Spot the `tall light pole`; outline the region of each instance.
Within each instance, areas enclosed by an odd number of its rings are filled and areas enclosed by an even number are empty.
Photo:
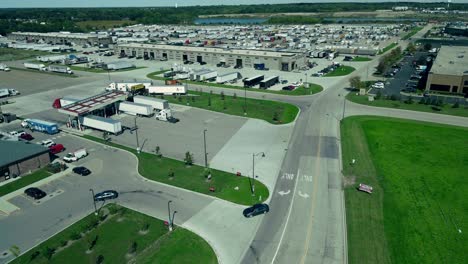
[[[244,84],[244,114],[245,116],[247,114],[246,109],[247,111],[246,106],[246,88],[247,88]]]
[[[94,203],[95,213],[96,217],[98,214],[97,209],[96,202],[94,198],[95,197],[94,190],[90,188],[89,190],[92,194],[93,203]]]
[[[171,216],[170,205],[172,202],[172,200],[169,200],[168,203],[168,214],[169,222],[168,220],[169,231],[172,231],[172,225]]]
[[[172,218],[171,225],[171,229],[175,228],[174,227],[174,222],[175,214],[177,213],[176,209],[173,213]]]
[[[252,157],[252,179],[255,180],[255,157],[261,154],[263,158],[264,156],[265,158],[265,154],[264,152],[261,152],[254,154],[253,152]],[[253,197],[255,194],[255,181],[253,181],[251,185],[251,189],[252,195]]]
[[[342,122],[345,116],[345,112],[346,102],[346,98],[347,97],[343,96],[343,101],[344,99],[343,105],[343,107],[342,118],[341,120]]]
[[[140,153],[140,148],[138,134],[137,120],[137,116],[135,116],[134,123],[135,133],[136,137],[136,141],[137,147],[136,149],[138,154]]]
[[[204,152],[205,164],[205,168],[208,168],[207,155],[206,139],[206,135],[207,129],[204,129],[203,133],[204,143]]]

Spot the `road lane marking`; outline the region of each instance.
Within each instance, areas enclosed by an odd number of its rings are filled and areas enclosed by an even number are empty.
[[[299,196],[300,196],[304,198],[308,198],[310,196],[306,193],[302,193],[299,189],[299,194],[298,192]]]
[[[278,194],[282,196],[286,195],[290,193],[290,190],[286,191],[279,191]]]
[[[280,178],[282,179],[293,180],[294,178],[294,174],[292,173],[283,173],[282,177]]]
[[[272,264],[275,262],[276,258],[282,243],[282,241],[284,237],[286,229],[287,228],[290,217],[294,203],[294,197],[292,197],[291,205],[290,205],[288,213],[286,220],[281,236],[276,250],[272,260],[271,263]],[[298,180],[296,180],[294,188],[293,193],[295,193],[297,188]],[[297,175],[300,175],[300,170],[298,169]]]

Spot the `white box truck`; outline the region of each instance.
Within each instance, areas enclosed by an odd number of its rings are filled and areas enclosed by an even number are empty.
[[[169,104],[167,100],[157,98],[142,96],[135,96],[133,99],[135,103],[147,105],[151,106],[153,109],[158,110],[169,109]]]
[[[213,70],[205,69],[203,69],[199,71],[196,71],[190,74],[190,79],[194,81],[207,81],[213,79],[215,79],[217,76],[217,72]]]
[[[67,154],[63,159],[66,162],[71,162],[76,161],[82,158],[87,156],[88,154],[86,150],[87,149],[80,149],[73,152]]]
[[[37,55],[36,60],[43,62],[63,62],[68,57],[65,55],[54,55],[50,56],[38,56]]]
[[[147,116],[145,117],[151,116],[154,114],[152,105],[138,103],[126,102],[122,102],[119,104],[118,111],[126,113],[132,115],[143,116]]]
[[[148,94],[167,95],[172,95],[177,94],[175,95],[186,94],[187,92],[187,90],[185,86],[181,85],[170,85],[168,86],[151,86],[147,87]]]
[[[47,71],[60,73],[73,74],[73,72],[69,67],[56,65],[50,65],[47,67]]]
[[[98,130],[109,132],[113,134],[118,134],[122,132],[122,126],[120,121],[114,120],[113,119],[90,115],[91,116],[86,116],[82,118],[81,124],[86,127],[92,128]]]
[[[126,81],[118,82],[114,82],[110,83],[106,89],[107,91],[111,91],[115,90],[120,91],[127,92],[131,91],[131,88],[137,85],[143,84],[145,87],[146,88],[152,85],[152,82],[147,80],[143,80],[143,81],[133,81],[124,82]]]
[[[10,95],[10,93],[8,89],[6,88],[2,88],[4,89],[0,89],[0,98],[5,97],[11,96]]]
[[[2,63],[0,63],[0,71],[6,71],[4,72],[10,71],[10,69],[6,64]]]
[[[29,63],[25,63],[23,64],[25,68],[29,69],[33,69],[41,71],[46,71],[47,69],[45,65],[43,64]]]
[[[237,72],[230,72],[232,73],[228,73],[221,75],[217,76],[216,79],[216,83],[220,83],[220,84],[228,82],[234,81],[241,78],[240,74]]]

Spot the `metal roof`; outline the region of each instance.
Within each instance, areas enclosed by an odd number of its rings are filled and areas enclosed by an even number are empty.
[[[104,107],[118,101],[124,101],[126,97],[126,93],[115,91],[106,92],[91,97],[80,100],[72,104],[65,106],[62,108],[58,109],[59,112],[73,116],[79,116],[84,115],[90,112]]]
[[[467,75],[468,67],[468,47],[464,46],[442,46],[439,51],[430,71],[430,73],[437,74],[451,75],[460,76]]]
[[[23,160],[45,153],[49,151],[48,148],[41,145],[33,144],[21,141],[10,141],[0,140],[0,167],[9,166],[7,165],[13,164],[19,161]]]

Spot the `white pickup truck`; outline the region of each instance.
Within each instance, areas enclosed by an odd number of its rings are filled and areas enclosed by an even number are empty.
[[[66,162],[71,162],[76,161],[88,155],[86,149],[80,149],[68,154],[62,159]]]

